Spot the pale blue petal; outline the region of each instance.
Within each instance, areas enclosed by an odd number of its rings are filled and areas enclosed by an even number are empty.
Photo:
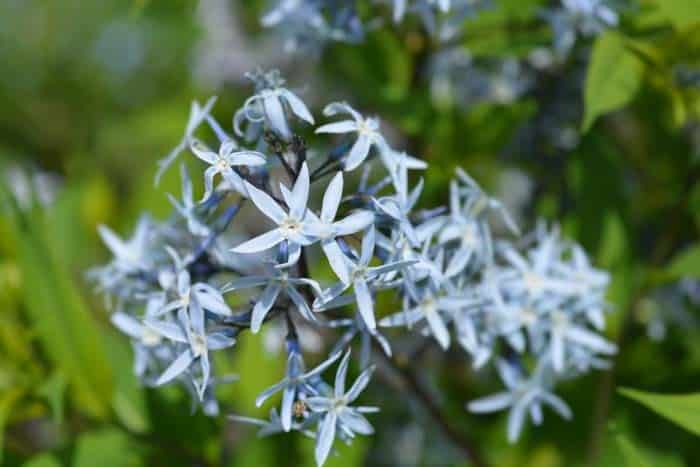
[[[176,342],[187,343],[187,337],[181,327],[174,323],[160,320],[146,320],[144,324],[158,333],[158,334]]]
[[[255,253],[266,250],[280,243],[284,238],[279,229],[275,229],[245,242],[231,249],[232,252],[237,253]]]
[[[354,132],[358,130],[357,122],[350,120],[344,120],[346,121],[341,121],[323,125],[319,127],[314,131],[317,133],[331,133],[336,134]]]
[[[342,172],[338,172],[328,185],[324,194],[321,213],[321,220],[327,223],[332,222],[336,215],[342,197],[343,187],[343,179]]]
[[[181,374],[187,369],[194,359],[194,357],[190,349],[187,349],[175,360],[173,362],[156,381],[156,385],[162,385],[167,383]]]
[[[319,426],[315,449],[315,459],[318,467],[322,466],[325,462],[330,452],[335,437],[337,416],[335,412],[331,411],[325,415]]]
[[[365,229],[374,222],[374,213],[366,210],[362,210],[354,212],[341,220],[334,223],[333,226],[335,230],[335,235],[340,236],[349,235]]]
[[[508,392],[501,392],[496,394],[475,400],[468,403],[467,407],[470,412],[477,413],[485,413],[503,410],[511,405],[513,401],[512,395]]]
[[[313,125],[315,122],[313,117],[307,107],[304,103],[300,98],[290,91],[286,89],[281,89],[280,91],[282,95],[290,106],[294,114],[300,118]]]
[[[279,294],[281,287],[277,284],[271,282],[265,289],[258,299],[253,309],[251,321],[251,331],[256,334],[260,329],[265,317],[274,304]]]
[[[370,367],[361,373],[355,381],[345,396],[347,403],[351,403],[355,401],[359,395],[367,386],[370,382],[374,367]]]
[[[360,134],[351,149],[345,161],[344,171],[351,171],[357,168],[368,156],[372,140],[370,136],[366,134]]]
[[[374,313],[372,297],[367,284],[363,279],[356,279],[353,283],[359,312],[365,324],[370,331],[376,330],[376,325]]]
[[[348,350],[345,354],[336,372],[335,382],[334,389],[334,394],[335,398],[341,398],[345,393],[345,386],[347,374],[351,352]]]
[[[261,212],[276,223],[280,224],[287,216],[283,209],[265,192],[246,182],[245,184],[251,200]]]

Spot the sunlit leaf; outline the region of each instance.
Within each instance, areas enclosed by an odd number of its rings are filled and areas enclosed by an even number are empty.
[[[691,394],[673,395],[649,393],[628,388],[617,389],[621,394],[634,400],[644,405],[657,413],[695,434],[700,436],[700,393]]]
[[[624,38],[615,32],[609,32],[600,36],[595,42],[591,55],[591,59],[586,79],[584,94],[585,110],[583,124],[583,132],[588,131],[598,117],[609,112],[622,108],[632,100],[641,86],[643,70],[642,63],[637,56],[626,48]]]

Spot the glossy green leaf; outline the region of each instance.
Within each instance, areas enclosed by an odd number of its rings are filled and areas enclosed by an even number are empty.
[[[587,74],[584,93],[584,102],[585,108],[583,124],[583,132],[588,131],[599,116],[624,107],[634,98],[642,83],[643,68],[642,63],[625,45],[625,40],[620,34],[609,32],[600,36],[595,42],[591,55],[591,59]]]
[[[638,402],[687,430],[697,435],[700,435],[700,393],[677,395],[673,395],[650,393],[627,388],[617,389],[621,394]]]

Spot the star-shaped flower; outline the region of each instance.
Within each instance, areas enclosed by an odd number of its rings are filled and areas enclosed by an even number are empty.
[[[266,286],[258,298],[252,312],[251,321],[251,332],[257,333],[269,312],[277,300],[280,294],[284,292],[296,306],[299,311],[306,319],[316,320],[304,296],[297,290],[297,286],[309,286],[318,296],[321,292],[318,283],[311,279],[290,276],[287,268],[269,267],[267,276],[250,276],[242,277],[231,282],[223,288],[224,292],[259,286]]]
[[[304,226],[304,232],[313,237],[320,239],[322,248],[332,269],[341,281],[348,283],[347,268],[345,262],[345,256],[336,241],[336,237],[353,234],[367,228],[374,220],[374,215],[371,211],[359,210],[338,221],[334,220],[341,201],[343,189],[343,177],[340,171],[330,182],[325,192],[320,217],[316,216],[311,210],[307,211],[311,221]]]
[[[311,244],[314,240],[303,233],[309,220],[307,216],[307,205],[309,194],[310,179],[307,164],[304,162],[293,188],[285,197],[290,209],[286,212],[270,195],[250,184],[245,182],[250,198],[258,209],[266,216],[277,224],[276,228],[241,244],[230,250],[236,253],[255,253],[266,250],[286,240],[289,245],[289,264],[294,264],[300,255],[300,247]]]
[[[214,190],[213,183],[214,177],[219,174],[238,191],[245,196],[247,196],[247,192],[243,181],[239,174],[234,170],[234,167],[247,166],[258,166],[266,164],[266,160],[263,154],[257,151],[243,150],[237,150],[238,146],[234,141],[229,139],[221,144],[218,153],[214,152],[209,149],[199,140],[193,139],[190,144],[190,148],[197,157],[210,165],[206,170],[204,174],[205,190],[202,200],[207,200]]]
[[[373,407],[354,407],[350,406],[358,397],[368,384],[374,369],[370,367],[361,373],[347,392],[345,388],[350,352],[348,351],[339,365],[336,376],[333,395],[328,397],[317,396],[308,398],[306,402],[313,412],[323,414],[320,422],[316,437],[315,457],[318,466],[323,465],[329,454],[338,429],[351,436],[357,433],[365,435],[373,434],[374,430],[371,423],[361,414],[378,411]]]

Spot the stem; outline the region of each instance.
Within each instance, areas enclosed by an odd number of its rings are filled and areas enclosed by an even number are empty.
[[[616,373],[623,350],[631,333],[634,322],[634,311],[640,302],[646,295],[651,285],[647,280],[635,293],[623,315],[622,323],[617,340],[618,353],[614,359],[612,368],[602,376],[594,409],[593,425],[589,448],[589,456],[588,461],[591,466],[596,465],[600,455],[604,437],[606,422],[610,412],[612,395],[615,385]],[[670,210],[669,217],[674,223],[665,231],[665,235],[656,242],[656,247],[650,256],[649,265],[653,267],[662,264],[672,251],[678,236],[683,233],[682,214],[687,208],[689,201],[689,194],[693,187],[694,182],[699,174],[700,169],[690,170],[685,182],[681,198]]]
[[[385,355],[382,349],[377,349],[375,353],[381,357],[387,365],[395,371],[401,378],[405,387],[400,389],[409,389],[416,400],[423,406],[426,411],[440,428],[446,437],[457,447],[458,447],[472,464],[477,467],[485,467],[488,465],[477,450],[475,442],[467,435],[461,432],[450,423],[449,418],[441,409],[433,399],[428,391],[424,387],[414,372],[406,366],[400,364],[393,359]]]

